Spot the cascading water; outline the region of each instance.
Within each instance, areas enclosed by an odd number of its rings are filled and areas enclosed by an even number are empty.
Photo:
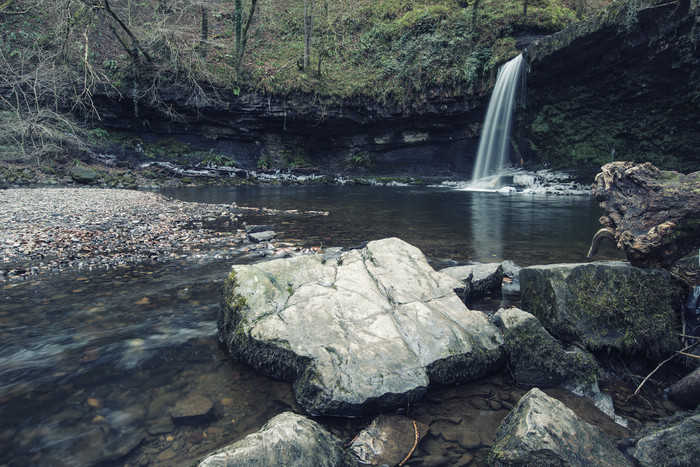
[[[499,72],[490,100],[479,145],[476,162],[472,178],[472,187],[479,188],[498,188],[498,180],[492,179],[504,165],[508,158],[512,120],[516,93],[520,80],[522,67],[524,63],[523,56],[520,55],[503,65]]]

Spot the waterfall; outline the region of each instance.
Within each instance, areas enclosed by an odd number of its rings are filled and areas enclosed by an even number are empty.
[[[497,173],[503,166],[508,158],[512,120],[516,91],[520,82],[521,70],[524,62],[523,56],[519,55],[501,67],[490,100],[479,145],[476,161],[472,178],[472,187],[485,186],[484,179]],[[498,188],[497,180],[492,183],[492,188]]]

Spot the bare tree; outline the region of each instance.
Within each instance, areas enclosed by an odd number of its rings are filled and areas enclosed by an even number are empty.
[[[233,64],[237,78],[240,78],[240,70],[247,42],[248,32],[254,16],[257,4],[257,0],[251,0],[251,4],[246,16],[247,16],[245,23],[243,22],[244,14],[243,0],[235,0],[234,19],[235,49]]]
[[[303,17],[304,29],[304,43],[303,66],[303,70],[306,71],[309,67],[311,43],[311,39],[313,28],[313,16],[315,1],[313,0],[304,0],[304,13]]]

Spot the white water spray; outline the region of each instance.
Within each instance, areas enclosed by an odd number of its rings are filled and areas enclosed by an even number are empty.
[[[486,188],[498,188],[498,178],[489,180],[502,169],[508,158],[512,120],[516,92],[520,79],[522,66],[524,62],[523,56],[519,55],[501,67],[490,100],[479,145],[476,162],[472,178],[472,186]]]

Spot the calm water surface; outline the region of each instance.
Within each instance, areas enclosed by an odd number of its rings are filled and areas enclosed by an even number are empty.
[[[216,319],[221,285],[231,264],[261,260],[246,251],[210,252],[199,258],[164,264],[146,264],[108,270],[56,272],[25,281],[0,284],[0,465],[188,465],[192,460],[256,430],[271,417],[285,410],[297,410],[288,383],[271,380],[229,360],[216,339]],[[247,211],[247,223],[274,223],[280,241],[306,246],[353,246],[372,240],[395,235],[419,247],[437,267],[453,262],[512,260],[522,266],[542,263],[583,261],[602,212],[590,197],[507,195],[412,187],[323,186],[301,187],[264,187],[181,189],[163,191],[167,195],[184,200],[301,211],[327,211],[328,215],[306,215],[301,212],[269,215]],[[414,459],[435,457],[449,463],[482,462],[495,427],[524,391],[513,387],[507,377],[497,376],[481,384],[435,390],[410,413],[431,426],[431,433],[414,455]],[[168,411],[180,400],[198,394],[214,402],[214,414],[208,419],[181,425],[173,424]],[[321,420],[341,438],[350,440],[367,420]],[[614,251],[603,249],[601,258],[615,258]],[[466,431],[476,432],[469,440],[458,434]],[[584,409],[591,418],[596,412]]]

